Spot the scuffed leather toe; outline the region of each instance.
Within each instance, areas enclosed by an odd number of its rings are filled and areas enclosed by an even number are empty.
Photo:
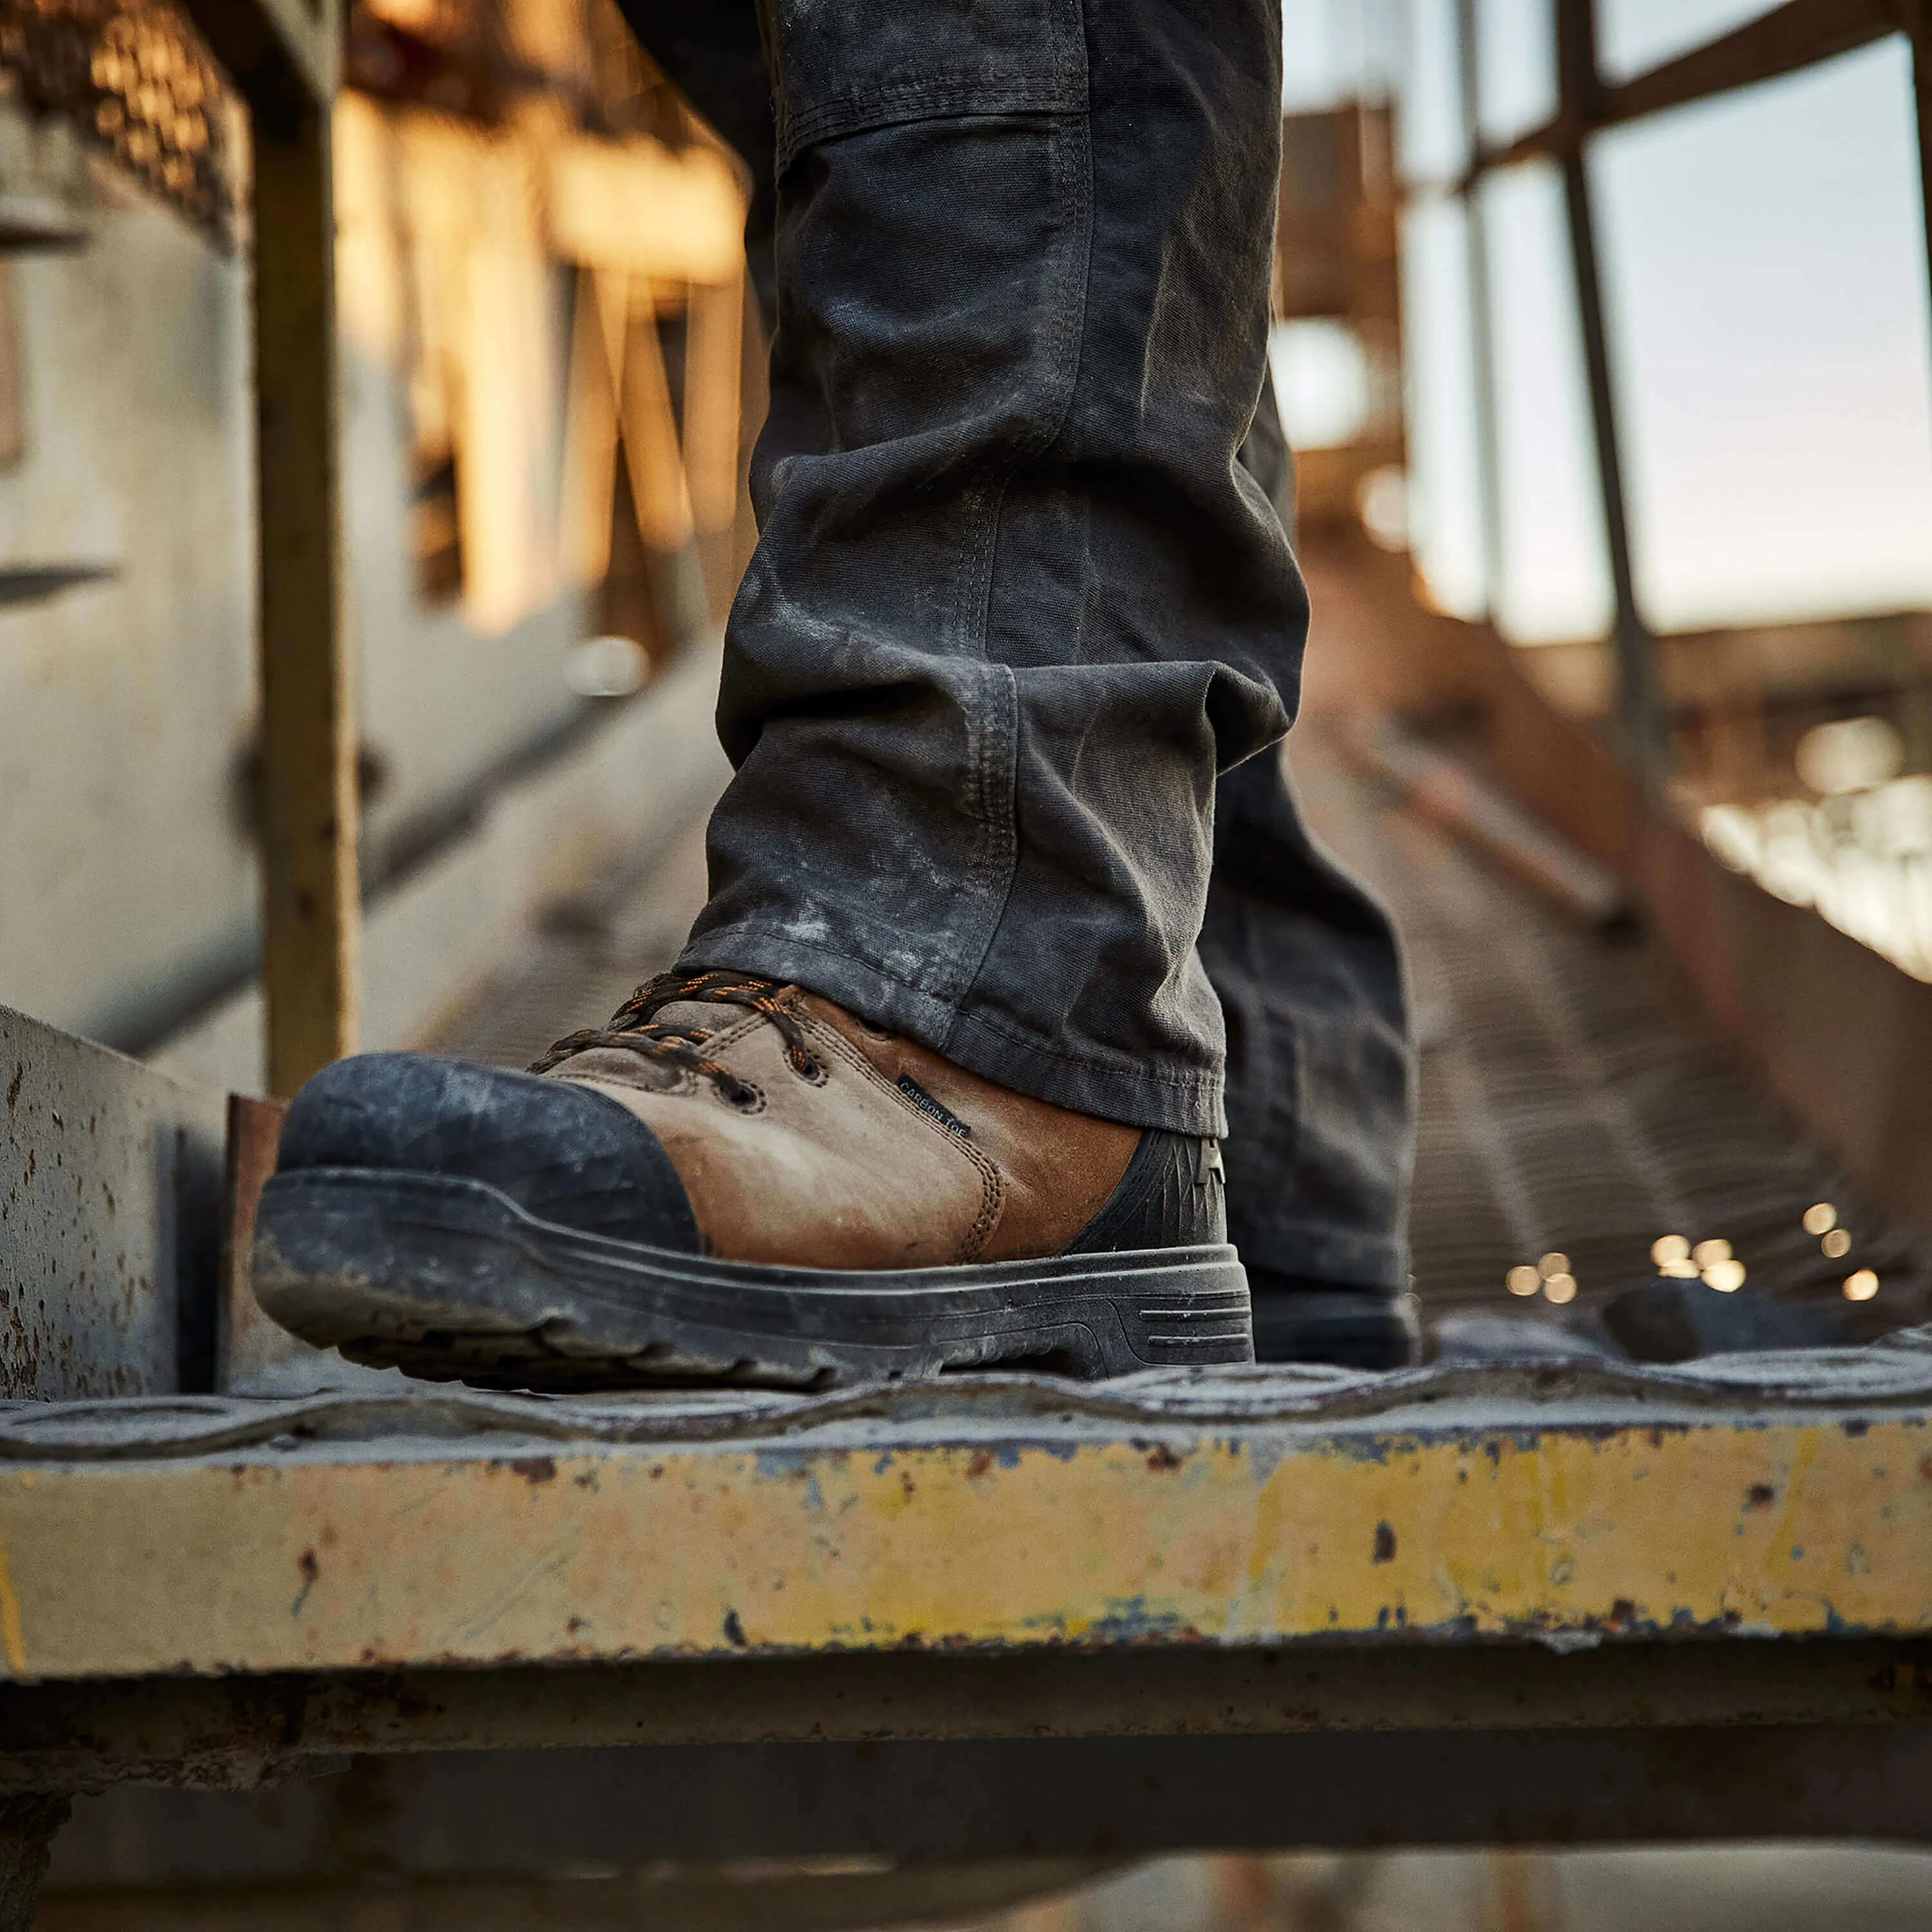
[[[290,1106],[281,1135],[278,1172],[320,1167],[369,1168],[465,1177],[487,1183],[542,1219],[594,1233],[690,1254],[701,1252],[700,1234],[682,1183],[663,1147],[647,1126],[615,1100],[582,1085],[424,1054],[377,1052],[336,1061],[306,1083]]]

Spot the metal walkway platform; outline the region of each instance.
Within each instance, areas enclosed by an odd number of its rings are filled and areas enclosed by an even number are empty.
[[[1507,1271],[1553,1250],[1568,1256],[1580,1288],[1574,1316],[1651,1274],[1648,1249],[1660,1234],[1728,1239],[1746,1264],[1754,1291],[1837,1312],[1864,1337],[1932,1318],[1932,1240],[1866,1205],[1834,1163],[1773,1104],[1700,1012],[1658,944],[1640,933],[1592,932],[1351,764],[1334,728],[1318,718],[1298,728],[1293,742],[1296,784],[1312,828],[1390,908],[1402,935],[1421,1053],[1417,1168],[1411,1227],[1416,1286],[1426,1320],[1475,1312],[1513,1319],[1538,1312],[1504,1292]],[[434,1046],[454,1056],[520,1068],[568,1028],[603,1018],[644,977],[669,965],[705,894],[701,825],[670,837],[603,901],[574,906],[512,969],[450,1017]],[[1852,1244],[1843,1256],[1827,1256],[1802,1218],[1818,1202],[1832,1202]],[[1857,1268],[1871,1268],[1881,1286],[1870,1303],[1846,1304],[1840,1284]]]
[[[106,1870],[108,1840],[144,1846],[133,1876],[158,1883],[177,1845],[200,1876],[301,1884],[339,1871],[446,1880],[662,1858],[1096,1858],[1173,1849],[1932,1834],[1932,1330],[1904,1330],[1867,1348],[1640,1367],[1514,1328],[1502,1360],[1451,1361],[1382,1378],[1310,1368],[1151,1374],[1101,1385],[1001,1375],[798,1396],[734,1388],[572,1401],[406,1385],[292,1395],[106,1395],[136,1341],[152,1389],[205,1318],[183,1287],[138,1335],[119,1339],[104,1301],[97,1399],[0,1405],[0,1792],[106,1790],[73,1828]],[[1918,1318],[1925,1245],[1868,1214],[1689,1016],[1654,954],[1580,930],[1314,741],[1300,766],[1315,823],[1394,902],[1414,963],[1425,1039],[1417,1243],[1424,1314],[1532,1312],[1502,1292],[1504,1269],[1560,1243],[1582,1281],[1574,1313],[1637,1274],[1658,1232],[1730,1235],[1759,1284],[1806,1299],[1832,1290],[1798,1216],[1828,1192],[1887,1274],[1876,1327]],[[702,877],[691,832],[607,905],[580,908],[452,1027],[445,1048],[514,1061],[614,1001],[674,944]],[[101,1091],[147,1076],[20,1023],[20,1122],[92,1120]],[[147,1156],[88,1142],[82,1153],[124,1193]],[[156,1088],[172,1140],[207,1138],[201,1112]]]
[[[1417,1284],[1427,1318],[1474,1311],[1510,1316],[1534,1312],[1504,1293],[1505,1271],[1553,1249],[1568,1256],[1580,1288],[1573,1315],[1651,1274],[1650,1244],[1664,1234],[1730,1240],[1756,1292],[1840,1313],[1865,1336],[1932,1318],[1932,1242],[1868,1204],[1831,1158],[1772,1101],[1703,1011],[1654,934],[1594,931],[1343,759],[1330,740],[1297,731],[1295,769],[1312,826],[1390,908],[1402,935],[1421,1057],[1418,1160],[1411,1226]],[[1852,1245],[1834,1257],[1803,1226],[1807,1208],[1831,1202]],[[1856,1268],[1870,1268],[1880,1285],[1872,1301],[1847,1304],[1840,1284]]]
[[[235,1786],[362,1753],[411,1754],[416,1779],[511,1778],[527,1748],[574,1746],[607,1777],[684,1792],[628,1813],[628,1856],[886,1851],[896,1856],[1094,1850],[1103,1829],[1136,1846],[1805,1832],[1922,1836],[1932,1820],[1932,1336],[1854,1352],[1717,1358],[1678,1370],[1528,1361],[1365,1377],[1318,1370],[1153,1373],[1100,1387],[1014,1376],[798,1397],[745,1390],[566,1401],[468,1393],[12,1404],[0,1412],[0,1628],[12,1681],[0,1690],[1,1776],[16,1790],[136,1778]],[[937,1778],[964,1776],[982,1795],[965,1809],[911,1798],[868,1766],[898,1741]],[[692,1771],[692,1751],[738,1753],[730,1804]],[[1169,1799],[1150,1808],[1122,1783],[1153,1778]]]

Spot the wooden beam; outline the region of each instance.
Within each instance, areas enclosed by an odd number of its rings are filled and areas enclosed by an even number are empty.
[[[1475,156],[1462,185],[1490,170],[1541,156],[1559,159],[1577,152],[1592,133],[1785,75],[1863,46],[1906,26],[1918,0],[1786,0],[1786,3],[1726,34],[1622,83],[1600,87],[1593,102],[1564,104],[1555,118],[1522,135],[1504,148]]]
[[[710,534],[730,529],[736,508],[744,302],[743,278],[740,273],[716,284],[692,284],[687,298],[682,449],[694,522],[699,533]]]
[[[721,626],[728,615],[740,571],[734,533],[738,506],[746,288],[742,270],[722,283],[691,284],[687,297],[682,446],[698,552],[710,615]]]
[[[651,550],[668,554],[681,549],[693,534],[692,504],[656,316],[655,298],[648,279],[618,272],[599,272],[600,311],[604,316],[614,382],[618,389],[622,446],[639,533]]]
[[[621,339],[607,348],[597,271],[580,267],[578,272],[568,380],[569,407],[566,418],[563,508],[560,519],[560,551],[568,581],[587,586],[600,585],[610,566],[613,503],[618,450],[617,382],[610,367],[610,356],[621,352]]]
[[[293,113],[254,117],[253,316],[258,416],[262,963],[269,1090],[286,1096],[326,1063],[353,1049],[358,1019],[358,906],[354,709],[342,621],[336,350],[332,298],[334,239],[328,106],[312,101]]]

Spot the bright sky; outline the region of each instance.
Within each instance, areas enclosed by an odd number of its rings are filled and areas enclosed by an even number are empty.
[[[1932,604],[1932,341],[1907,51],[1896,38],[1791,78],[1600,136],[1592,162],[1640,598],[1658,628]],[[1495,178],[1484,191],[1502,410],[1504,574],[1496,602],[1506,627],[1524,640],[1601,634],[1609,600],[1559,188],[1552,171],[1532,167]],[[1409,218],[1406,252],[1414,537],[1422,565],[1445,604],[1470,609],[1482,598],[1463,232],[1454,207],[1422,205]],[[1424,178],[1454,170],[1460,139],[1448,35],[1454,0],[1287,0],[1286,104],[1296,108],[1399,82],[1408,165]],[[1482,0],[1484,122],[1499,137],[1544,118],[1552,102],[1546,0]],[[1599,0],[1604,65],[1612,75],[1636,71],[1766,8],[1755,0]]]

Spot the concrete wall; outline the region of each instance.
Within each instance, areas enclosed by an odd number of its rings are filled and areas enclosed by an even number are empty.
[[[0,1001],[65,1027],[116,1039],[140,1024],[144,1010],[214,973],[234,955],[252,915],[252,868],[232,798],[232,774],[252,704],[251,442],[242,381],[247,352],[243,269],[110,172],[96,172],[62,125],[34,130],[16,109],[0,105],[0,184],[44,183],[94,231],[82,252],[10,257],[26,448],[20,461],[0,471],[0,567],[76,564],[111,566],[111,580],[0,610]]]
[[[244,267],[82,148],[61,123],[35,126],[15,106],[0,102],[0,192],[63,204],[91,232],[81,252],[8,257],[26,430],[22,457],[0,468],[0,574],[28,566],[110,566],[112,578],[26,602],[0,603],[0,1003],[117,1046],[142,1048],[249,968],[256,890],[241,781],[253,725],[253,487]],[[562,657],[586,626],[581,598],[570,593],[500,637],[477,635],[453,603],[428,608],[418,596],[409,536],[408,400],[398,371],[350,348],[345,354],[345,506],[349,620],[361,656],[364,734],[385,776],[368,810],[368,848],[378,861],[398,834],[430,819],[490,769],[555,733],[582,705],[563,683]],[[560,278],[551,320],[563,340]]]

